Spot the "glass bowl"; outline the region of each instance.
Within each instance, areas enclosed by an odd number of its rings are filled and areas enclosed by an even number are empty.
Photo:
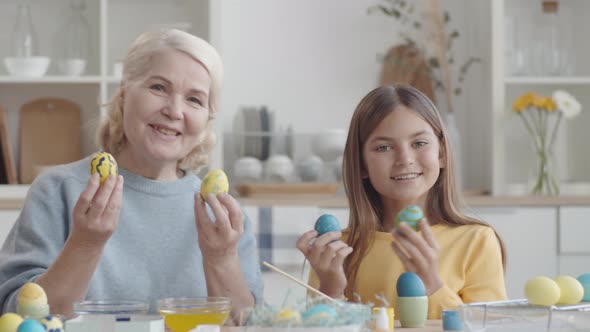
[[[223,325],[230,314],[231,308],[231,302],[229,298],[225,297],[210,297],[204,296],[202,297],[191,297],[165,298],[158,301],[158,312],[164,317],[167,328],[175,332],[186,332],[194,328],[199,325],[204,324]]]
[[[75,316],[79,315],[98,314],[125,315],[148,314],[149,308],[149,303],[145,301],[135,300],[91,300],[89,301],[84,301],[75,303],[73,312]]]

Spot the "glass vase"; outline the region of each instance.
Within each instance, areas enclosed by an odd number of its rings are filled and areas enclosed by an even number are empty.
[[[531,171],[530,182],[531,194],[536,195],[545,195],[552,196],[559,195],[560,189],[559,173],[554,152],[552,148],[548,146],[547,139],[541,139],[533,145],[535,157],[533,167]]]

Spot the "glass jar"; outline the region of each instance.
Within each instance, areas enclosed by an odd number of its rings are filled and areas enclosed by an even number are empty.
[[[66,75],[73,76],[81,75],[84,73],[90,52],[90,26],[84,14],[86,5],[84,0],[71,0],[69,6],[70,10],[69,17],[62,29],[60,34],[62,39],[60,50],[60,58],[58,62],[58,66],[61,72]]]
[[[535,28],[531,42],[532,43],[530,58],[532,65],[534,74],[541,76],[547,75],[551,76],[561,74],[561,68],[563,47],[559,38],[558,2],[555,0],[544,0],[542,3],[542,9],[540,13],[537,13]]]
[[[505,48],[506,70],[508,75],[520,76],[530,74],[530,69],[528,65],[529,42],[531,33],[530,16],[529,11],[522,2],[517,1],[510,4],[510,8],[505,15]]]
[[[12,37],[13,41],[13,48],[12,52],[14,56],[18,58],[31,57],[39,55],[37,35],[32,22],[31,14],[29,5],[25,4],[19,4],[17,8],[17,15]]]

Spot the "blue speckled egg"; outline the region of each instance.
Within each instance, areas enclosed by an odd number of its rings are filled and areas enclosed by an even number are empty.
[[[399,297],[420,297],[426,295],[425,285],[418,275],[412,272],[405,272],[399,276],[396,287],[397,291]]]
[[[320,236],[328,232],[339,231],[341,231],[341,228],[338,219],[334,216],[330,214],[324,214],[318,218],[315,224],[314,229],[318,232],[318,236]]]
[[[415,205],[411,205],[406,207],[397,214],[394,224],[394,227],[397,228],[400,222],[405,222],[411,227],[415,230],[418,230],[419,226],[419,222],[424,216],[424,215],[420,207]]]
[[[46,332],[44,326],[40,323],[33,319],[25,319],[19,326],[17,330],[17,332]]]
[[[576,279],[580,282],[584,289],[584,295],[582,301],[586,302],[590,302],[590,273],[586,273],[581,275]]]
[[[328,305],[324,304],[317,304],[312,306],[301,314],[301,317],[305,323],[310,323],[323,325],[324,323],[329,322],[336,318],[337,314],[336,310],[332,307]]]

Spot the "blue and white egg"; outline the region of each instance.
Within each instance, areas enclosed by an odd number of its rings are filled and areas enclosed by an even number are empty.
[[[426,296],[426,291],[425,286],[423,282],[418,275],[412,272],[406,272],[401,274],[397,281],[396,287],[397,291],[399,297],[419,297]]]
[[[340,223],[336,217],[330,214],[324,214],[317,219],[314,228],[318,232],[318,237],[328,232],[337,232],[341,231]]]
[[[336,318],[338,314],[334,308],[328,305],[324,304],[315,304],[301,314],[301,317],[305,325],[312,326],[321,326],[330,324]]]

